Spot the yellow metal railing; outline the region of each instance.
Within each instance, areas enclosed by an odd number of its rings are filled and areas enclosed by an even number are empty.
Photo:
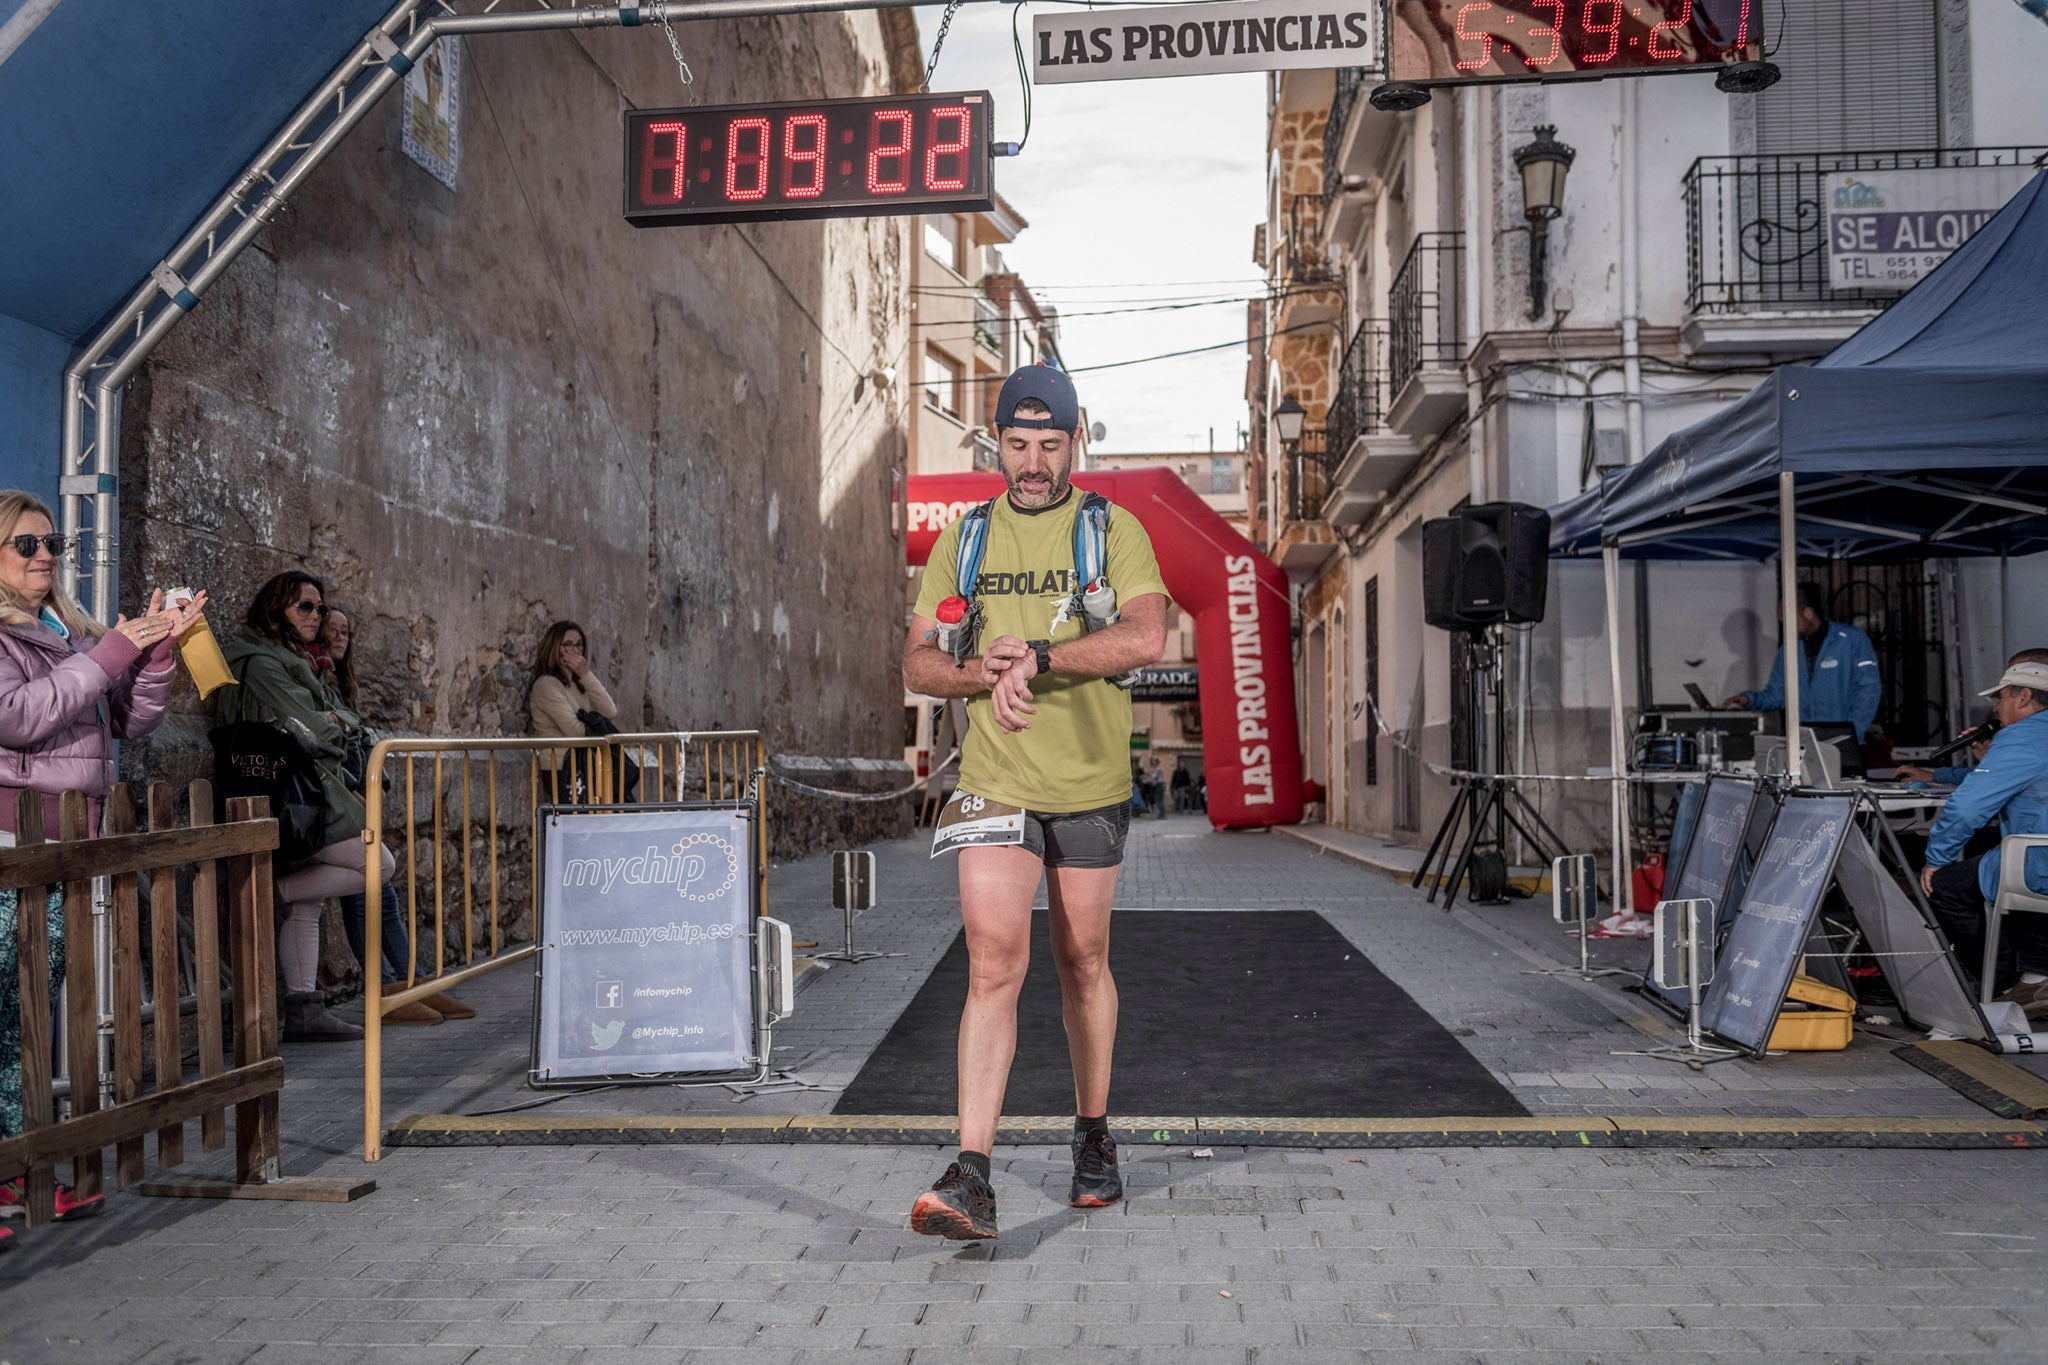
[[[755,905],[767,913],[766,744],[758,731],[699,733],[643,733],[581,738],[403,738],[380,741],[370,752],[365,787],[365,1160],[381,1159],[382,1020],[395,1009],[533,957],[533,890],[540,882],[539,812],[550,805],[584,807],[698,801],[744,801],[756,807]],[[396,835],[394,874],[407,928],[404,983],[387,990],[382,981],[381,863],[389,832]],[[500,842],[521,832],[530,844],[524,892],[514,894]],[[450,961],[451,844],[459,850],[460,950]],[[422,909],[430,912],[433,974],[419,975]],[[421,903],[422,862],[432,882],[427,906]],[[390,831],[388,813],[402,800],[401,824]],[[475,790],[479,768],[485,781],[481,801]],[[528,941],[509,943],[523,924]],[[425,860],[419,847],[423,838],[432,842]],[[433,807],[423,819],[422,797]]]

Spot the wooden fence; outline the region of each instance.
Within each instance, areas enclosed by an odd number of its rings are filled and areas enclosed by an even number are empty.
[[[114,1146],[116,1186],[140,1185],[144,1195],[347,1201],[375,1189],[373,1180],[287,1179],[279,1171],[278,1099],[284,1068],[278,1054],[272,871],[278,831],[262,799],[229,800],[226,823],[215,823],[211,784],[201,780],[189,786],[187,824],[176,825],[174,790],[160,782],[147,792],[148,833],[138,833],[134,802],[126,785],[114,787],[104,809],[105,838],[89,838],[86,798],[76,791],[63,794],[57,840],[45,842],[42,798],[26,791],[17,796],[17,847],[0,851],[0,887],[16,891],[24,1131],[0,1142],[0,1181],[26,1175],[28,1224],[33,1229],[54,1216],[54,1167],[69,1158],[79,1198],[104,1191],[103,1148]],[[111,879],[113,1102],[101,1106],[93,903],[95,878]],[[61,888],[66,956],[64,1002],[71,1082],[68,1118],[56,1117],[51,1026],[58,983],[50,980],[46,897]],[[180,1051],[178,869],[191,867],[192,971],[197,997],[198,1077],[187,1081]],[[186,1160],[186,1121],[199,1118],[202,1153],[228,1145],[228,1109],[233,1108],[234,1176],[226,1179],[164,1175]],[[153,1028],[154,1088],[145,1092],[142,919],[138,873],[150,873],[149,962],[159,1008]],[[145,1138],[155,1133],[157,1176],[145,1181]],[[232,1027],[232,1066],[223,1043],[224,1004]],[[231,992],[220,990],[223,945],[231,973]]]

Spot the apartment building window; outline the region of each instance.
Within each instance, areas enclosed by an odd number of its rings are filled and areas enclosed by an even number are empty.
[[[1778,85],[1756,97],[1756,152],[1769,154],[1899,148],[1936,148],[1941,146],[1937,6],[1929,0],[1864,0],[1855,7],[1853,22],[1844,25],[1841,7],[1803,4],[1779,7],[1780,41],[1772,57],[1785,76]]]
[[[923,218],[925,251],[930,256],[958,274],[965,274],[961,222],[957,215],[928,215]]]
[[[1378,579],[1374,575],[1364,585],[1363,630],[1364,659],[1362,689],[1369,703],[1364,719],[1367,731],[1364,746],[1364,780],[1367,787],[1378,786],[1378,717],[1380,662],[1379,606]]]
[[[1235,467],[1235,456],[1211,456],[1209,478],[1209,492],[1213,495],[1227,495],[1237,492],[1237,477]]]
[[[960,416],[962,369],[957,363],[936,350],[927,349],[924,360],[925,403],[955,418]]]

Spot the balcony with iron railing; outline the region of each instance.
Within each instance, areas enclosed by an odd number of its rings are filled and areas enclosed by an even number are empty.
[[[1842,287],[1832,277],[1828,238],[1829,180],[1844,173],[2006,167],[2015,179],[2023,178],[2046,152],[2040,146],[1751,155],[1698,158],[1687,171],[1683,185],[1688,258],[1686,349],[1695,352],[1765,352],[1783,356],[1822,354],[1900,296],[1901,288]]]
[[[1420,454],[1421,442],[1387,428],[1390,330],[1386,319],[1363,319],[1353,332],[1338,370],[1335,394],[1329,410],[1328,464],[1331,472],[1322,514],[1336,528],[1363,521],[1381,499],[1398,483]]]
[[[1272,553],[1276,562],[1293,577],[1306,578],[1322,565],[1337,548],[1334,533],[1321,512],[1330,484],[1328,433],[1323,427],[1304,428],[1298,441],[1283,446],[1279,465],[1280,481],[1277,524]]]
[[[1434,435],[1465,407],[1466,393],[1460,367],[1463,357],[1462,315],[1464,234],[1460,232],[1419,233],[1394,277],[1389,292],[1387,426],[1411,437]]]
[[[1287,231],[1281,267],[1283,286],[1316,285],[1330,282],[1335,277],[1321,236],[1325,198],[1316,194],[1297,194],[1290,198],[1287,209]]]
[[[1324,132],[1323,195],[1326,202],[1334,202],[1341,189],[1344,175],[1344,149],[1350,118],[1359,101],[1375,81],[1365,67],[1340,68],[1335,74],[1335,87]]]

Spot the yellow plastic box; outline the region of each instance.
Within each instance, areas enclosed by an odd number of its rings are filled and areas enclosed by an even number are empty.
[[[1855,1016],[1847,1011],[1821,1010],[1805,1010],[1781,1014],[1769,1037],[1767,1045],[1769,1050],[1799,1051],[1842,1050],[1850,1044]]]

